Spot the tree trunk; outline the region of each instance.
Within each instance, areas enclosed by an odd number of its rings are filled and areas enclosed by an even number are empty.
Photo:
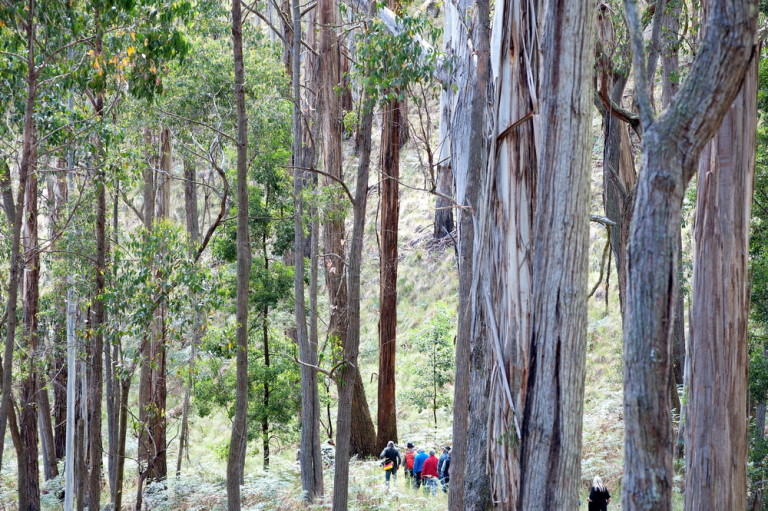
[[[237,117],[237,251],[236,332],[237,344],[236,367],[236,401],[227,467],[227,498],[229,511],[240,511],[240,485],[244,468],[241,462],[246,445],[247,432],[248,382],[248,301],[251,266],[251,258],[248,227],[247,122],[245,96],[245,81],[242,32],[243,27],[240,2],[233,2],[231,7],[232,19],[233,55],[235,74],[235,85],[234,89]]]
[[[115,471],[114,509],[118,510],[122,509],[123,483],[126,449],[126,441],[128,421],[128,402],[130,386],[130,377],[125,377],[121,382],[120,401],[118,423],[118,434],[117,463]]]
[[[178,452],[176,472],[178,478],[181,474],[181,468],[186,448],[188,453],[189,437],[189,412],[192,388],[194,379],[193,374],[197,348],[202,334],[201,327],[201,313],[195,308],[193,312],[191,337],[190,342],[190,355],[188,363],[188,372],[182,407],[182,420]],[[191,158],[183,160],[185,184],[184,189],[186,228],[189,239],[190,256],[194,258],[200,238],[198,218],[197,191],[197,175],[194,162]]]
[[[436,201],[435,206],[434,229],[433,235],[435,239],[441,239],[449,235],[455,229],[453,209],[454,204],[451,198],[453,197],[453,176],[449,156],[442,156],[437,165]]]
[[[104,344],[104,357],[106,397],[106,406],[108,437],[108,478],[110,493],[110,502],[114,504],[116,484],[115,479],[116,475],[119,422],[118,424],[120,397],[120,391],[119,378],[117,377],[119,352],[119,338],[117,342]],[[112,240],[115,247],[119,247],[119,215],[120,183],[117,179],[115,186],[112,208]],[[116,252],[111,262],[111,273],[112,279],[110,284],[114,285],[116,279],[118,262]],[[109,253],[109,246],[105,249]]]
[[[92,333],[91,338],[93,342],[90,355],[90,370],[91,378],[89,391],[88,432],[89,454],[88,505],[91,510],[100,508],[102,464],[102,410],[104,347],[105,311],[103,298],[106,287],[106,218],[107,214],[106,197],[106,165],[101,138],[97,140],[96,161],[96,171],[93,179],[96,197],[95,212],[95,231],[96,247],[94,275],[95,281],[94,291]],[[99,10],[97,9],[94,17],[96,21],[96,52],[98,58],[102,55],[102,39]],[[100,122],[104,123],[104,102],[103,93],[99,92],[96,96],[95,112]]]
[[[669,415],[670,405],[669,380],[671,376],[672,330],[678,291],[677,272],[677,233],[680,229],[681,207],[686,185],[694,173],[700,152],[716,131],[738,90],[754,47],[756,4],[752,1],[732,3],[725,0],[713,0],[708,3],[709,13],[703,24],[701,43],[688,76],[670,107],[656,119],[651,118],[650,92],[643,62],[641,37],[635,4],[627,0],[628,17],[632,22],[639,104],[644,131],[642,158],[643,167],[638,183],[627,255],[627,297],[624,328],[624,350],[625,472],[623,480],[622,505],[625,511],[647,510],[664,511],[670,510],[673,478],[672,461],[673,441]]]
[[[165,303],[161,303],[155,310],[152,327],[148,333],[148,341],[142,354],[139,399],[141,430],[139,438],[139,459],[145,463],[143,470],[147,482],[166,480],[167,474],[166,407],[167,396],[166,373],[166,335],[167,331]],[[165,128],[160,131],[160,155],[159,168],[154,183],[156,187],[151,195],[154,199],[154,218],[159,221],[168,219],[170,204],[170,190],[171,154],[170,131]],[[161,279],[162,268],[154,268],[156,278]]]
[[[459,310],[456,345],[456,365],[454,393],[453,442],[449,510],[458,511],[487,507],[488,497],[482,494],[478,500],[473,494],[465,497],[465,487],[475,471],[485,472],[484,463],[476,463],[469,455],[468,431],[470,427],[470,357],[473,339],[472,323],[475,317],[472,298],[474,271],[475,216],[472,212],[478,209],[478,191],[481,185],[480,177],[485,171],[487,160],[485,124],[486,124],[488,98],[486,92],[490,80],[489,45],[489,5],[487,0],[459,0],[456,5],[455,20],[467,19],[470,24],[456,23],[452,25],[457,56],[454,76],[457,94],[451,129],[451,164],[454,174],[457,204],[461,206],[459,217]],[[479,41],[477,56],[469,51],[469,40]],[[484,449],[478,452],[483,457]]]
[[[143,196],[143,213],[144,225],[147,230],[151,231],[154,222],[155,200],[156,187],[155,189],[156,158],[154,154],[153,143],[153,135],[150,127],[145,127],[143,131],[143,140],[145,149],[148,153],[146,160],[146,166],[143,171],[143,181],[144,185]]]
[[[591,137],[592,59],[595,25],[593,7],[579,0],[545,6],[540,35],[541,61],[539,68],[539,88],[548,94],[542,98],[537,141],[538,168],[534,238],[532,330],[530,348],[530,362],[523,423],[521,509],[534,509],[544,502],[555,509],[567,509],[578,501],[587,326],[587,280],[589,245],[589,197]]]
[[[320,97],[324,153],[324,171],[338,179],[343,179],[342,166],[342,116],[337,89],[341,84],[340,67],[340,50],[337,33],[338,19],[338,5],[331,0],[320,0],[318,4],[318,22],[320,26],[318,74],[321,78]],[[325,273],[331,311],[327,337],[333,341],[343,343],[347,336],[348,320],[348,298],[345,284],[344,207],[330,207],[324,226],[324,259]],[[362,387],[355,386],[353,393],[354,408],[359,411],[358,417],[359,421],[352,424],[352,453],[367,456],[376,456],[376,434]],[[337,187],[337,183],[326,176],[324,186]],[[345,200],[339,191],[338,202]],[[359,368],[353,367],[353,371],[359,372]],[[363,379],[359,374],[356,378]]]
[[[0,402],[0,467],[1,469],[6,429],[11,402],[13,354],[15,342],[15,336],[18,322],[17,315],[18,289],[22,265],[20,254],[21,230],[24,213],[24,199],[28,178],[35,166],[34,146],[36,129],[34,119],[38,77],[35,65],[35,30],[36,0],[28,0],[27,9],[28,20],[26,24],[27,38],[27,96],[25,105],[21,161],[19,167],[19,175],[16,204],[12,212],[7,200],[4,201],[6,212],[13,213],[10,265],[8,277],[7,316],[6,335],[3,358],[2,398]],[[4,193],[6,198],[11,193]]]
[[[294,199],[295,273],[294,283],[296,330],[301,360],[305,365],[301,366],[302,405],[301,412],[302,419],[300,455],[302,488],[305,496],[305,501],[309,503],[323,494],[322,461],[319,436],[320,426],[319,418],[320,412],[316,367],[318,363],[317,338],[313,341],[308,337],[305,304],[304,279],[304,264],[305,242],[302,193],[305,181],[303,167],[313,164],[302,144],[304,134],[301,113],[301,80],[300,59],[296,58],[292,63],[292,81],[294,105],[292,122],[293,136],[293,154],[294,170],[293,175]],[[292,0],[293,24],[292,54],[299,55],[301,48],[301,24],[299,0]]]
[[[77,410],[76,397],[78,346],[75,339],[75,325],[76,307],[74,297],[74,290],[72,284],[68,281],[66,316],[67,362],[66,426],[65,467],[65,511],[69,511],[73,509],[75,493],[75,451]]]
[[[47,481],[59,475],[58,468],[53,430],[52,416],[48,390],[46,384],[41,377],[38,382],[37,406],[39,430],[41,443],[43,461],[44,475],[46,481]]]
[[[338,393],[337,435],[334,478],[333,511],[346,511],[348,504],[349,462],[351,449],[350,440],[352,433],[352,422],[355,418],[352,413],[353,397],[353,385],[360,372],[356,370],[360,336],[360,289],[361,267],[370,164],[371,142],[373,114],[371,102],[365,93],[362,99],[363,113],[360,127],[361,145],[353,210],[353,228],[347,274],[347,286],[349,293],[349,325],[344,346],[343,359],[344,363],[339,371],[340,381]]]
[[[487,445],[491,495],[500,509],[517,509],[520,502],[520,430],[527,389],[533,284],[533,224],[535,216],[537,176],[537,148],[535,143],[533,122],[525,117],[532,111],[535,92],[529,88],[536,80],[538,70],[532,67],[537,49],[535,15],[519,2],[510,1],[497,4],[495,27],[491,49],[495,95],[493,117],[488,127],[493,136],[490,143],[487,177],[481,191],[475,261],[479,282],[483,283],[475,298],[482,312],[476,322],[482,329],[477,335],[484,338],[490,378]],[[477,359],[479,348],[473,348],[473,361]],[[522,119],[518,127],[509,128]],[[478,428],[477,435],[483,436],[483,431]]]
[[[662,86],[662,106],[667,109],[671,104],[679,88],[680,73],[679,66],[679,45],[680,17],[682,13],[682,4],[678,2],[669,2],[665,7],[661,40]],[[685,311],[684,296],[679,292],[675,309],[675,315],[673,345],[673,365],[672,400],[676,410],[682,415],[681,407],[677,393],[677,386],[683,384],[683,369],[685,365]],[[682,231],[678,235],[678,279],[682,281],[681,269],[682,265]]]
[[[22,285],[23,319],[22,344],[25,348],[20,363],[24,374],[20,387],[20,405],[19,424],[25,461],[27,489],[27,510],[40,510],[40,497],[38,451],[38,393],[39,389],[37,362],[40,356],[38,352],[38,324],[40,258],[38,248],[37,195],[38,190],[36,170],[37,151],[33,147],[24,199],[20,206],[24,211],[24,218],[22,228],[22,244],[25,262]]]
[[[691,370],[686,447],[686,510],[747,509],[747,328],[749,309],[748,275],[749,233],[756,151],[757,99],[757,56],[754,56],[739,93],[715,136],[701,154],[695,220],[696,254],[694,265]]]
[[[52,418],[53,422],[53,451],[55,458],[59,460],[64,458],[66,445],[67,383],[67,340],[66,336],[67,292],[67,280],[59,277],[54,285],[56,316],[52,323],[53,334],[52,341],[53,362],[50,372],[50,379],[52,384],[53,400]],[[66,172],[63,171],[69,167],[66,158],[59,158],[57,166],[61,171],[47,179],[50,210],[50,237],[52,241],[62,231],[66,213],[66,203],[68,194]],[[56,265],[63,264],[64,258],[62,254],[53,255]],[[51,246],[52,251],[56,245],[54,241]]]
[[[379,353],[377,431],[377,450],[385,449],[388,441],[397,442],[397,424],[395,394],[396,388],[397,303],[397,284],[399,201],[400,102],[391,100],[384,105],[382,124],[381,155],[382,178],[380,199],[381,207],[380,270]]]
[[[605,106],[606,101],[621,106],[624,92],[628,79],[629,69],[616,68],[615,60],[617,56],[623,61],[629,60],[629,48],[625,41],[618,39],[613,20],[614,16],[607,4],[601,4],[597,20],[597,50],[598,60],[596,81],[600,98],[595,101],[603,119],[604,146],[603,151],[603,200],[605,216],[616,224],[609,229],[610,242],[618,278],[620,307],[623,312],[626,292],[626,250],[634,193],[634,189],[637,178],[627,122],[618,118],[610,106]]]
[[[626,254],[635,183],[637,179],[627,124],[603,107],[602,111],[604,140],[603,165],[604,208],[605,216],[616,224],[610,227],[610,241],[618,277],[620,306],[623,311],[626,294]],[[626,76],[616,76],[610,89],[610,97],[613,102],[620,104],[627,80]]]

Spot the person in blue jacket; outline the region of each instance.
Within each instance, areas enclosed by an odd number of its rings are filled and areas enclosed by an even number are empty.
[[[414,488],[418,489],[422,485],[422,480],[421,475],[424,462],[429,456],[425,452],[423,448],[419,448],[418,453],[415,458],[414,461],[413,473],[414,477]]]

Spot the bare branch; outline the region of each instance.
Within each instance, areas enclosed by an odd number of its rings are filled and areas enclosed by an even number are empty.
[[[234,143],[238,143],[236,139],[230,135],[208,124],[198,121],[166,111],[158,107],[155,107],[155,110],[165,115],[179,119],[208,129],[215,132],[229,140]]]
[[[291,169],[296,169],[316,173],[324,176],[338,183],[343,189],[349,199],[350,203],[354,206],[355,201],[349,189],[343,180],[325,172],[315,168],[310,168],[290,166],[286,166],[286,168]]]

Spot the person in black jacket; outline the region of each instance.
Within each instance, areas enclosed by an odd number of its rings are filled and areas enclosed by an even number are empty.
[[[396,479],[396,474],[401,462],[401,457],[399,452],[395,447],[393,441],[389,441],[386,448],[381,452],[380,458],[383,459],[382,465],[385,469],[385,473],[386,485],[389,486],[390,478]],[[386,465],[390,463],[392,468],[386,469]]]
[[[611,497],[609,492],[603,483],[600,477],[596,476],[593,481],[592,487],[588,499],[588,511],[606,511]]]
[[[446,445],[443,449],[443,453],[440,458],[438,464],[438,472],[439,472],[442,489],[444,493],[447,493],[450,476],[449,474],[451,458],[451,447]]]

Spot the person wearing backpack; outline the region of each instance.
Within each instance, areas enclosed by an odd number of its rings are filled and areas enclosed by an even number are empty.
[[[413,471],[415,457],[417,453],[413,443],[408,442],[404,454],[404,471],[407,485],[413,483],[414,474]]]
[[[419,448],[416,456],[414,460],[413,475],[414,473],[414,488],[417,489],[421,486],[422,482],[422,478],[421,478],[423,466],[428,457],[423,448]]]
[[[389,441],[386,448],[382,452],[380,456],[383,459],[382,464],[385,474],[386,485],[389,486],[390,478],[393,478],[396,482],[396,474],[401,462],[401,457],[399,452],[395,447],[394,442]]]

